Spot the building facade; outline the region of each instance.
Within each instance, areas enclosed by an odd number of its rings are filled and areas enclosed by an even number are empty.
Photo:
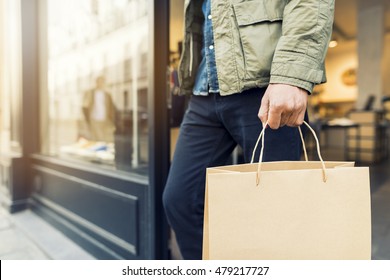
[[[119,0],[115,1],[95,0],[70,1],[48,0],[1,0],[1,6],[1,70],[2,74],[1,89],[1,192],[2,202],[12,213],[30,207],[98,258],[109,259],[156,259],[168,257],[168,229],[161,206],[161,195],[169,165],[168,112],[166,104],[166,68],[168,64],[168,1]]]

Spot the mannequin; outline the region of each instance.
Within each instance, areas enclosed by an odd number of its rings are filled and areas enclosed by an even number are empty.
[[[90,135],[88,140],[94,141],[113,142],[113,136],[115,129],[115,107],[110,94],[105,88],[105,79],[103,76],[99,76],[96,80],[95,88],[84,93],[82,110],[88,130]]]

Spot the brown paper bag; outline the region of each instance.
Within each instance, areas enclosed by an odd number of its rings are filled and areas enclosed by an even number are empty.
[[[219,167],[207,169],[204,222],[203,259],[338,259],[371,259],[371,224],[370,201],[369,172],[368,167],[354,167],[354,163],[344,162],[303,162],[279,162],[261,163],[261,171],[258,163]]]

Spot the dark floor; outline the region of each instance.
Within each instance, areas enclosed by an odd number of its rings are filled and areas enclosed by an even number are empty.
[[[381,260],[390,260],[390,161],[387,162],[370,166],[371,197],[372,215],[372,259]]]

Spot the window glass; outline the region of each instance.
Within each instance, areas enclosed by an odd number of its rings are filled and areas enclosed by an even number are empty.
[[[112,1],[102,0],[51,0],[46,2],[47,18],[45,23],[47,44],[45,54],[47,68],[43,70],[46,75],[46,90],[42,90],[44,96],[45,112],[43,118],[42,139],[49,139],[42,142],[42,152],[58,157],[98,164],[103,167],[146,174],[148,157],[148,117],[147,102],[148,82],[147,71],[148,49],[148,19],[146,6],[147,0],[116,0]]]
[[[21,103],[22,87],[21,38],[21,13],[19,0],[0,0],[0,40],[1,44],[0,49],[0,153],[8,153],[10,152],[18,154],[21,152],[21,141],[20,137],[21,125]]]

